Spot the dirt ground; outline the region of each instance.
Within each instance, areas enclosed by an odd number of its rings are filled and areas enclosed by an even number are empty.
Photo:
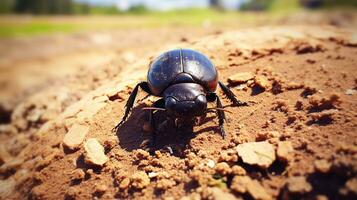
[[[212,199],[355,199],[357,194],[357,33],[355,29],[324,25],[287,26],[280,25],[236,30],[185,31],[176,30],[180,37],[165,34],[167,30],[155,32],[158,39],[142,38],[140,49],[132,43],[107,50],[85,51],[72,56],[65,54],[58,59],[49,61],[55,66],[65,65],[69,60],[79,67],[73,72],[70,68],[64,75],[45,85],[40,84],[19,101],[4,100],[3,110],[9,109],[8,115],[3,115],[0,138],[0,199]],[[113,134],[112,129],[121,118],[127,98],[134,85],[145,78],[149,63],[161,53],[172,48],[189,48],[197,50],[208,56],[216,66],[219,73],[219,79],[228,85],[240,100],[249,102],[249,106],[233,107],[227,99],[223,98],[228,120],[225,126],[227,136],[224,140],[220,136],[215,113],[208,114],[202,124],[195,126],[193,132],[187,133],[166,126],[159,132],[158,143],[152,153],[146,152],[144,143],[150,136],[147,125],[148,113],[140,108],[150,105],[156,99],[150,97],[137,102],[129,118],[117,132]],[[9,89],[4,97],[14,97],[18,91]],[[4,62],[4,67],[13,61],[24,62],[17,58]],[[143,91],[139,93],[138,101],[146,96]],[[33,59],[37,67],[39,62],[47,62],[40,59]],[[102,36],[98,36],[97,41],[105,41]],[[56,76],[56,68],[52,68],[52,73]],[[222,91],[218,89],[218,94],[223,97]],[[130,34],[136,40],[137,36]]]

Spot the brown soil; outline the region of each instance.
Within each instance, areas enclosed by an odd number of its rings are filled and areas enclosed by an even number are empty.
[[[328,26],[280,26],[232,31],[218,32],[202,38],[185,40],[179,43],[169,43],[152,47],[144,46],[142,51],[134,51],[135,59],[125,54],[101,68],[88,68],[56,83],[29,97],[15,108],[11,116],[11,123],[1,126],[0,171],[0,195],[2,199],[88,199],[92,198],[113,199],[153,199],[157,198],[176,199],[253,199],[354,199],[357,194],[357,100],[355,91],[357,87],[357,48],[356,31]],[[197,49],[207,55],[217,67],[221,81],[228,83],[228,77],[238,73],[250,72],[254,78],[229,86],[240,99],[251,103],[246,107],[232,107],[225,97],[223,103],[231,113],[227,113],[228,121],[225,126],[228,138],[224,139],[220,136],[215,114],[209,114],[203,124],[194,127],[193,132],[185,133],[165,126],[160,132],[155,152],[150,154],[143,149],[142,143],[149,138],[149,133],[145,132],[148,114],[140,109],[155,100],[150,98],[137,102],[129,118],[116,134],[111,131],[123,114],[124,106],[129,93],[137,82],[144,79],[150,62],[163,51],[177,47]],[[266,141],[278,149],[277,156],[268,168],[245,163],[236,151],[237,144]],[[104,147],[108,160],[102,167],[88,163],[88,156],[83,144],[91,138],[96,138]],[[83,143],[73,149],[67,147],[62,140],[72,127],[89,127]],[[145,95],[142,91],[137,99],[142,99]],[[219,89],[217,94],[224,96]]]

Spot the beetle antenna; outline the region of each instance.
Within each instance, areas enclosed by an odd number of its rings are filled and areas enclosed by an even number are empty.
[[[219,110],[230,113],[231,115],[232,113],[232,112],[226,109],[222,108],[210,108],[206,109],[209,111],[214,110]]]
[[[141,109],[144,110],[153,110],[166,111],[166,109],[154,107],[145,107]]]

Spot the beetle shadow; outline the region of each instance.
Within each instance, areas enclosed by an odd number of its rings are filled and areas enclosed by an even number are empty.
[[[166,119],[166,115],[162,112],[157,112],[154,116],[156,129],[156,142],[154,146],[145,145],[146,141],[151,141],[152,137],[152,133],[143,131],[144,124],[149,122],[149,111],[142,110],[142,108],[148,106],[144,102],[134,107],[129,115],[128,119],[118,128],[116,133],[119,141],[120,146],[127,151],[132,151],[138,149],[146,149],[146,147],[150,147],[150,151],[165,149],[165,150],[169,147],[181,147],[186,145],[195,134],[193,134],[193,127],[184,127],[184,130],[180,129],[176,129],[170,125],[158,128]]]
[[[150,149],[151,151],[160,150],[168,150],[169,146],[173,152],[173,156],[181,156],[179,152],[183,151],[189,144],[191,139],[202,133],[212,131],[219,134],[219,130],[218,126],[211,126],[200,129],[194,133],[193,126],[186,126],[177,129],[170,125],[165,126],[158,128],[167,118],[166,114],[163,112],[156,112],[155,115],[155,123],[157,128],[156,133],[156,141],[155,146]],[[152,133],[145,132],[142,127],[149,121],[149,111],[142,110],[142,108],[148,106],[144,103],[142,103],[133,108],[128,118],[117,130],[116,134],[118,138],[120,147],[128,151],[133,151],[133,150],[145,148],[142,144],[147,140],[151,139]],[[216,116],[211,116],[203,119],[201,125],[213,120]]]
[[[129,116],[125,122],[117,129],[116,134],[118,138],[119,142],[119,145],[124,149],[128,151],[131,151],[140,148],[140,146],[144,140],[148,139],[150,135],[144,132],[142,128],[146,120],[145,119],[145,111],[141,109],[146,106],[148,106],[146,104],[142,103],[133,108],[130,113]]]
[[[205,128],[201,128],[195,132],[195,135],[199,135],[199,134],[212,131],[218,134],[220,130],[218,124],[217,125],[204,127]],[[209,116],[211,117],[206,117],[202,122],[200,125],[206,124],[207,123],[217,118],[216,116]]]

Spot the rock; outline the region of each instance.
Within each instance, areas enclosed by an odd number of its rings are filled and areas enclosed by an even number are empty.
[[[26,181],[31,179],[32,175],[29,170],[25,169],[21,169],[17,171],[12,177],[16,182],[17,185],[21,184]]]
[[[311,118],[314,122],[328,122],[333,120],[335,115],[339,112],[338,111],[337,109],[330,109],[328,110],[324,110],[320,112],[315,112],[308,114],[309,118],[310,116]]]
[[[11,124],[0,124],[0,134],[13,135],[17,133],[17,129]],[[1,110],[1,106],[0,108]]]
[[[301,176],[297,177],[290,177],[287,181],[286,185],[289,192],[297,194],[304,194],[309,192],[312,191],[312,187],[310,183],[307,182],[305,177]]]
[[[82,100],[78,101],[79,102],[73,104],[66,108],[64,112],[60,115],[65,119],[66,118],[70,118],[75,116],[81,111],[84,106],[85,102],[84,100]]]
[[[280,132],[276,131],[261,131],[263,132],[259,132],[256,138],[257,141],[263,141],[274,138],[280,138],[282,134]]]
[[[231,84],[238,84],[245,83],[249,80],[253,79],[254,77],[254,75],[252,73],[248,72],[240,72],[242,73],[238,73],[233,75],[229,77],[228,78],[228,82]]]
[[[238,160],[238,156],[237,152],[233,149],[231,149],[227,151],[221,151],[219,157],[218,161],[221,162],[221,161],[228,162],[237,162]]]
[[[303,83],[299,83],[291,81],[292,82],[288,82],[285,84],[285,88],[288,90],[294,90],[304,88],[305,85]]]
[[[12,157],[7,150],[5,146],[6,145],[0,145],[0,166],[3,163],[5,163],[11,160]]]
[[[337,94],[331,94],[331,95],[327,97],[323,97],[319,95],[315,94],[316,95],[309,96],[309,100],[310,106],[309,108],[313,108],[321,110],[336,108],[337,106],[341,104],[341,97]]]
[[[6,199],[6,198],[11,196],[14,192],[16,184],[15,180],[11,178],[4,180],[0,180],[0,196],[2,200],[2,198]]]
[[[45,187],[44,189],[44,185],[38,185],[34,187],[33,187],[30,192],[31,198],[29,199],[43,199],[48,199],[48,196],[47,197],[45,196],[49,194],[48,193],[46,189]]]
[[[317,160],[314,162],[314,166],[316,170],[317,171],[321,173],[327,173],[329,172],[331,167],[331,163],[326,160]]]
[[[228,192],[226,192],[221,189],[217,187],[213,187],[212,189],[211,187],[211,191],[213,199],[214,200],[235,200],[236,198],[236,197]]]
[[[107,140],[104,141],[104,145],[105,149],[113,149],[116,145],[117,147],[118,142],[116,136],[111,136],[113,137],[108,137]]]
[[[311,97],[309,96],[313,95],[319,91],[317,87],[316,89],[316,86],[306,85],[305,84],[303,92],[300,94],[304,97]]]
[[[287,113],[289,112],[289,106],[287,101],[283,99],[277,99],[273,102],[273,105],[272,109],[276,111]]]
[[[99,97],[95,97],[94,100],[96,102],[100,103],[101,102],[105,102],[109,100],[109,97],[107,96],[97,96]]]
[[[119,187],[120,189],[124,190],[128,188],[130,184],[130,179],[129,178],[125,178],[120,182]]]
[[[245,176],[235,176],[232,181],[230,189],[231,188],[233,191],[243,194],[247,192],[247,187],[250,182],[251,184],[251,179],[249,177]]]
[[[149,178],[154,178],[158,176],[158,173],[156,172],[149,172],[148,175]]]
[[[355,177],[356,178],[352,178],[347,181],[345,185],[345,186],[347,190],[355,195],[357,195],[357,178]]]
[[[132,184],[131,184],[134,188],[141,189],[145,188],[146,187],[150,184],[150,179],[146,173],[142,171],[139,171],[132,175],[131,180]]]
[[[250,143],[246,143],[238,145],[237,148],[238,155],[242,158],[243,162],[252,165],[256,165],[264,169],[268,168],[274,161],[276,159],[275,154],[274,146],[271,144],[267,142],[248,142]]]
[[[347,39],[343,41],[344,44],[348,46],[356,47],[357,45],[357,34],[351,34]]]
[[[209,158],[206,164],[209,168],[214,168],[215,164],[214,160],[210,159]]]
[[[104,147],[99,143],[97,139],[93,138],[89,138],[84,145],[85,153],[85,161],[87,164],[91,164],[95,165],[102,166],[108,161],[108,157],[104,154]]]
[[[269,200],[273,198],[257,180],[252,180],[250,177],[246,176],[235,176],[232,181],[231,188],[233,191],[244,194],[244,193],[248,193],[254,198],[252,199],[263,200]]]
[[[309,58],[305,60],[307,61],[306,62],[310,64],[312,64],[316,63],[316,60],[314,59]]]
[[[0,169],[0,173],[4,173],[8,171],[15,171],[19,169],[24,162],[25,161],[21,158],[18,157],[14,158],[7,162],[2,165],[1,165]]]
[[[303,42],[299,42],[294,49],[295,51],[296,49],[297,54],[301,54],[312,53],[317,52],[325,50],[324,49],[322,45],[318,43]]]
[[[81,169],[75,169],[72,173],[72,179],[75,180],[80,180],[85,178],[85,172]]]
[[[109,188],[105,185],[103,184],[99,184],[95,186],[95,192],[101,194],[105,193],[108,189]]]
[[[76,199],[78,193],[78,189],[75,187],[69,187],[65,195],[66,199]]]
[[[104,102],[100,102],[90,101],[91,102],[87,102],[87,103],[83,110],[77,114],[77,119],[80,121],[91,120],[94,115],[96,114],[103,108],[108,104]]]
[[[254,81],[255,85],[260,87],[266,90],[270,89],[271,87],[271,85],[267,78],[263,76],[256,76],[254,79]]]
[[[216,168],[216,172],[222,175],[226,175],[230,173],[231,173],[231,169],[229,165],[225,162],[219,162],[221,163],[217,163]]]
[[[316,195],[316,200],[329,200],[329,198],[327,196],[323,195]]]
[[[246,175],[246,170],[240,166],[236,165],[232,167],[231,170],[233,175]]]
[[[189,195],[181,197],[179,200],[201,200],[202,198],[200,194],[198,193],[192,192],[194,193],[190,193]]]
[[[352,95],[356,93],[356,90],[354,89],[347,89],[345,93],[347,95]]]
[[[30,142],[29,138],[24,134],[18,134],[8,141],[7,145],[7,150],[11,155],[15,156],[19,154]]]
[[[279,160],[286,162],[291,161],[293,155],[292,154],[294,150],[291,142],[289,141],[281,141],[283,142],[278,142],[277,152],[277,156]]]
[[[63,144],[71,150],[78,149],[84,140],[89,130],[89,127],[84,125],[74,124],[66,134],[63,140]]]
[[[39,121],[39,120],[44,112],[43,110],[37,109],[33,109],[35,110],[31,110],[26,117],[26,121],[27,120],[34,123]]]
[[[141,160],[145,160],[149,158],[150,157],[150,153],[144,150],[140,149],[138,149],[134,154],[135,158],[139,161]]]
[[[156,188],[161,190],[165,190],[170,188],[176,185],[176,182],[174,180],[168,179],[161,179],[157,181]]]

